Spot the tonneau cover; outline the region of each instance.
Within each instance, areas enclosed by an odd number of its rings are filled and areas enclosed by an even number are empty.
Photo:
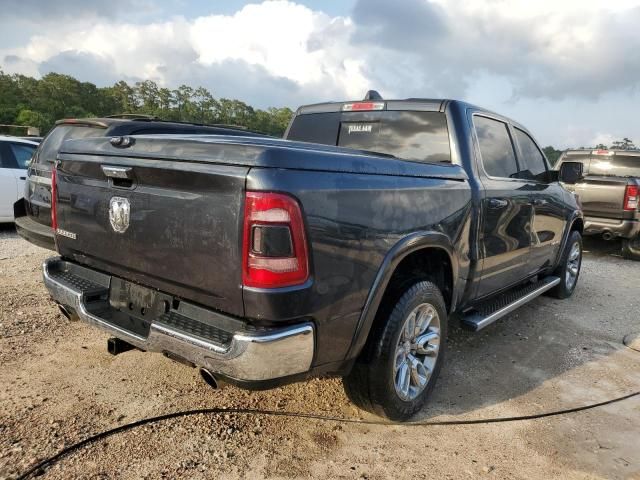
[[[58,158],[81,155],[136,158],[222,164],[237,166],[275,168],[381,175],[390,175],[448,179],[462,181],[468,178],[461,166],[445,163],[423,163],[403,160],[390,156],[338,147],[276,139],[211,135],[186,136],[174,135],[155,135],[153,136],[132,136],[133,144],[125,148],[112,145],[110,138],[102,137],[68,141],[63,144]]]

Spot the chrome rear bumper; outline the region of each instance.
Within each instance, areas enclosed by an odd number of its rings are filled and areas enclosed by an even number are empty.
[[[183,301],[177,309],[172,308],[155,318],[142,321],[138,318],[135,322],[145,325],[142,330],[134,331],[130,328],[126,328],[128,313],[113,308],[109,301],[111,276],[54,256],[43,263],[44,282],[54,301],[75,312],[80,319],[105,331],[145,351],[160,352],[176,357],[208,370],[239,381],[263,381],[306,372],[311,368],[314,351],[314,331],[311,322],[283,328],[258,330],[249,328],[230,331],[224,329],[224,325],[239,324],[237,320]]]
[[[588,235],[595,235],[609,232],[614,237],[629,238],[633,238],[640,235],[640,221],[631,219],[627,220],[608,219],[599,217],[592,217],[586,216],[584,220],[584,233]]]

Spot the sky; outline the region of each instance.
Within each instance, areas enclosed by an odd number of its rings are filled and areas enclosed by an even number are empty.
[[[387,99],[413,97],[462,99],[510,117],[527,126],[541,144],[560,148],[590,146],[628,137],[640,145],[640,0],[271,0],[267,1],[219,0],[112,0],[108,3],[88,0],[0,0],[0,68],[6,73],[19,73],[39,77],[53,71],[106,87],[121,79],[131,82],[149,79],[173,89],[181,84],[206,87],[217,97],[236,98],[256,107],[292,107],[315,102],[361,99],[367,90],[376,89]]]

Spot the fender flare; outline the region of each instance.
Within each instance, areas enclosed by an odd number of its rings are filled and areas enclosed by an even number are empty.
[[[366,342],[384,294],[392,276],[400,262],[409,255],[419,250],[427,248],[437,248],[442,250],[448,255],[452,268],[453,289],[451,303],[456,303],[456,289],[455,284],[458,277],[458,261],[455,250],[449,237],[441,232],[429,232],[415,232],[399,240],[386,255],[377,273],[362,310],[352,340],[351,345],[345,359],[353,359],[359,355]]]
[[[566,227],[561,244],[556,257],[552,270],[555,270],[559,263],[567,243],[570,234],[576,221],[580,220],[584,223],[584,217],[581,211],[577,210],[572,212],[570,216],[567,220]]]

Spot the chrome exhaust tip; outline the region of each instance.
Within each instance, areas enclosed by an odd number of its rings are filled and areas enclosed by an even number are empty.
[[[607,241],[612,240],[614,237],[612,233],[610,232],[605,232],[602,234],[602,238]]]
[[[202,378],[208,385],[214,389],[216,389],[220,388],[220,385],[214,374],[209,371],[209,370],[202,368],[199,371]]]
[[[79,321],[79,318],[75,311],[61,304],[57,304],[58,307],[61,314],[66,317],[69,321]]]
[[[62,315],[66,317],[67,319],[71,320],[71,315],[67,309],[67,308],[60,304],[58,304],[59,311],[60,311]]]

